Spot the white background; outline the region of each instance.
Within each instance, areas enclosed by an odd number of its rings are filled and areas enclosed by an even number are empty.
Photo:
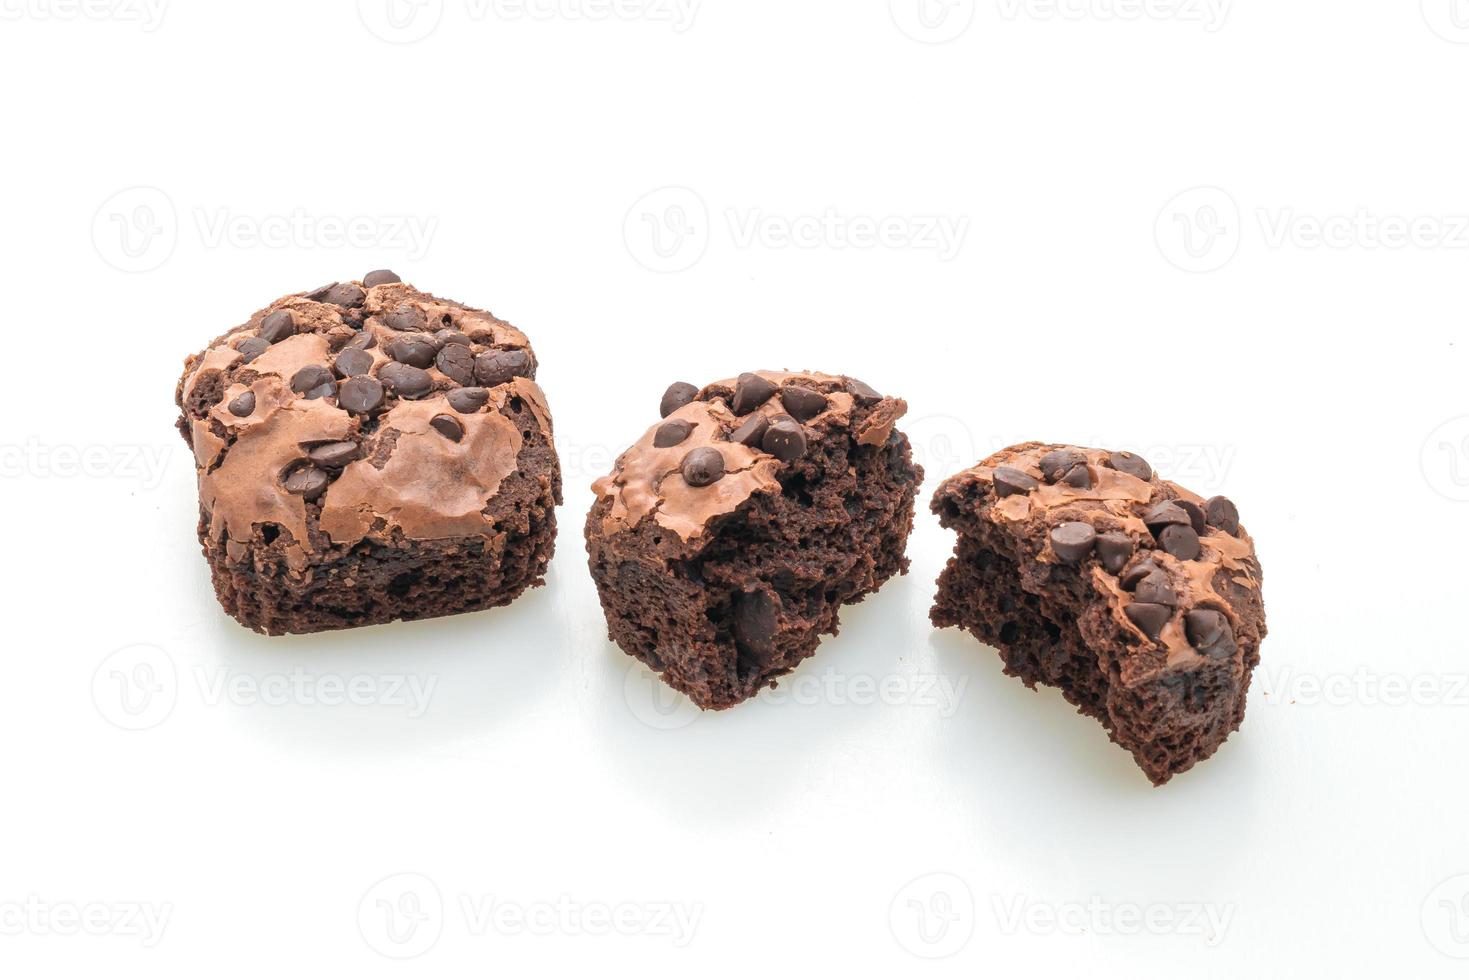
[[[407,5],[191,2],[0,0],[0,76],[5,94],[3,446],[7,641],[0,695],[0,972],[9,977],[434,976],[824,974],[1119,977],[1462,976],[1469,958],[1464,557],[1469,546],[1469,402],[1465,378],[1469,5],[1459,3],[951,0],[620,2],[429,0]],[[1002,675],[996,655],[958,631],[933,632],[925,615],[951,540],[923,510],[911,543],[912,573],[859,606],[779,695],[702,718],[607,643],[581,543],[590,482],[649,424],[669,381],[705,382],[757,367],[847,372],[911,401],[908,429],[934,483],[996,448],[1030,438],[1132,449],[1193,490],[1233,496],[1263,556],[1270,631],[1244,727],[1213,759],[1156,791],[1092,721]],[[195,538],[196,490],[170,398],[183,357],[272,298],[387,265],[425,289],[494,309],[534,338],[567,472],[561,536],[547,585],[500,612],[327,635],[269,639],[242,630],[216,606]]]

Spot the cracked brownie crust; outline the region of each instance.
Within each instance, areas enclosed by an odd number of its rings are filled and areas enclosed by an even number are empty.
[[[195,455],[200,497],[199,536],[221,605],[245,626],[269,634],[302,633],[450,614],[506,604],[541,579],[553,551],[560,478],[549,411],[534,378],[537,363],[525,335],[489,313],[420,292],[385,270],[277,300],[188,360],[176,391],[180,431]]]
[[[761,371],[698,389],[682,382],[669,387],[659,407],[664,419],[619,458],[613,472],[593,485],[597,498],[585,524],[589,560],[613,641],[703,708],[724,709],[753,696],[813,654],[823,635],[837,633],[840,606],[859,600],[908,567],[904,554],[922,470],[912,462],[909,441],[893,427],[907,406],[853,379],[822,374]]]
[[[931,618],[936,627],[961,626],[1000,652],[1007,672],[1034,688],[1038,682],[1054,686],[1083,713],[1097,719],[1157,785],[1213,754],[1242,721],[1249,684],[1266,631],[1259,561],[1233,503],[1223,497],[1205,499],[1155,475],[1147,462],[1133,454],[1029,442],[998,453],[942,483],[931,504],[944,526],[959,532],[957,550],[941,576]]]

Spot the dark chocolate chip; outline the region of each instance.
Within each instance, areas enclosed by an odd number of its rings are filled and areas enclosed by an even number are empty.
[[[341,378],[366,375],[370,373],[375,362],[373,356],[364,350],[349,346],[338,354],[334,362],[334,370]]]
[[[276,310],[265,317],[258,332],[258,337],[269,344],[273,344],[293,335],[296,329],[293,316],[289,310]]]
[[[469,347],[457,344],[444,345],[433,360],[439,371],[460,385],[472,385],[475,380],[475,358]]]
[[[735,429],[729,436],[730,441],[744,445],[751,448],[760,448],[764,437],[769,427],[769,420],[762,415],[756,415],[749,418]]]
[[[1198,558],[1201,553],[1200,537],[1189,524],[1176,524],[1165,527],[1158,535],[1159,545],[1169,554],[1181,560],[1193,560]]]
[[[731,406],[735,415],[744,415],[758,408],[771,398],[778,390],[775,384],[756,374],[747,372],[740,375],[737,381]]]
[[[682,420],[670,420],[662,424],[657,430],[654,437],[654,447],[659,448],[668,448],[679,445],[686,440],[694,428],[694,423]]]
[[[363,288],[353,283],[339,283],[329,288],[323,298],[324,302],[344,307],[359,307],[365,300],[366,294]]]
[[[803,386],[790,386],[781,390],[780,395],[782,404],[788,413],[798,421],[804,423],[809,421],[825,411],[828,403],[827,397],[821,393]]]
[[[775,654],[774,638],[778,628],[778,607],[768,592],[762,591],[741,594],[734,604],[733,631],[737,648],[742,657],[758,669],[768,668],[774,660]]]
[[[1173,611],[1170,607],[1154,603],[1134,602],[1125,607],[1124,612],[1129,619],[1140,628],[1149,639],[1157,640],[1163,628],[1172,617]]]
[[[1239,528],[1239,513],[1235,504],[1227,498],[1222,496],[1215,496],[1208,500],[1205,507],[1207,523],[1231,535],[1237,535]]]
[[[1082,522],[1066,522],[1051,530],[1050,537],[1051,545],[1056,554],[1061,560],[1071,563],[1080,562],[1092,553],[1096,540],[1096,531],[1092,525]]]
[[[422,335],[395,337],[385,345],[385,352],[396,361],[425,369],[434,363],[436,351],[435,346],[430,339]]]
[[[1098,556],[1105,570],[1114,575],[1119,574],[1133,555],[1135,546],[1131,536],[1122,531],[1109,531],[1098,535],[1097,542],[1097,550]]]
[[[807,438],[800,424],[788,416],[778,416],[770,422],[761,442],[761,449],[784,462],[791,462],[803,456],[807,448]]]
[[[848,377],[846,381],[847,390],[859,404],[870,404],[881,400],[882,396],[873,388],[857,379]]]
[[[432,377],[425,371],[410,365],[394,361],[384,364],[378,371],[378,379],[400,398],[411,399],[420,398],[429,393],[433,387]]]
[[[1074,488],[1086,490],[1092,488],[1093,484],[1090,467],[1083,463],[1071,467],[1057,482],[1065,484]]]
[[[303,399],[310,400],[331,397],[337,394],[337,386],[335,380],[326,382],[311,389],[303,394]]]
[[[304,294],[303,295],[305,299],[316,302],[323,301],[330,291],[339,284],[335,282],[332,282]]]
[[[1206,520],[1205,513],[1202,507],[1190,501],[1181,498],[1173,501],[1188,514],[1190,523],[1196,533],[1200,535],[1204,535],[1206,528]]]
[[[1153,603],[1173,607],[1178,606],[1178,597],[1165,570],[1158,569],[1144,576],[1137,584],[1134,591],[1136,601],[1144,603]]]
[[[993,479],[996,495],[998,499],[1017,494],[1027,494],[1039,488],[1039,482],[1028,474],[1016,468],[1001,465],[994,470]]]
[[[685,481],[692,487],[705,487],[718,481],[725,474],[725,461],[719,450],[711,447],[701,447],[692,450],[684,457],[681,467]]]
[[[366,274],[363,278],[362,282],[365,287],[370,288],[380,285],[394,283],[399,283],[403,280],[396,274],[389,270],[376,270]]]
[[[479,411],[489,400],[489,390],[482,387],[465,387],[449,391],[447,395],[447,400],[450,406],[460,413],[469,414]]]
[[[474,378],[481,386],[492,387],[507,383],[515,376],[531,377],[531,359],[524,350],[508,350],[506,351],[493,351],[478,355],[474,361]]]
[[[317,446],[310,450],[308,454],[310,459],[318,465],[330,469],[340,469],[359,457],[359,444],[348,441],[338,441]]]
[[[323,470],[314,466],[296,466],[285,478],[283,485],[288,493],[301,496],[308,501],[314,500],[325,491],[329,482],[329,475]]]
[[[1077,465],[1084,465],[1086,461],[1085,455],[1076,449],[1056,449],[1047,453],[1041,458],[1039,465],[1044,479],[1049,483],[1055,483],[1067,474]]]
[[[699,390],[692,385],[685,382],[675,382],[667,388],[660,402],[660,416],[665,418],[679,409],[695,400]]]
[[[256,405],[256,397],[253,391],[246,390],[230,401],[227,407],[229,412],[238,417],[245,417],[250,415],[254,412]]]
[[[1173,500],[1165,500],[1152,505],[1143,513],[1143,521],[1156,536],[1162,529],[1170,525],[1182,525],[1191,526],[1192,522],[1188,513]]]
[[[450,328],[445,328],[437,331],[433,334],[435,341],[442,347],[453,345],[472,347],[472,342],[469,337],[457,330]]]
[[[347,379],[338,387],[338,406],[351,413],[362,414],[374,411],[383,403],[384,391],[382,384],[372,377],[358,376]]]
[[[332,372],[327,368],[320,365],[308,365],[299,369],[293,376],[290,383],[293,391],[299,394],[304,394],[312,391],[323,385],[334,382]]]
[[[1185,615],[1185,633],[1191,645],[1200,653],[1213,659],[1223,659],[1232,655],[1237,648],[1232,629],[1226,617],[1216,610],[1204,609],[1194,609]]]
[[[439,415],[431,419],[430,424],[440,434],[454,442],[459,442],[464,434],[464,427],[458,419],[448,415]]]
[[[392,330],[404,332],[421,331],[427,327],[427,320],[425,314],[417,308],[407,304],[402,304],[396,309],[387,313],[381,317],[384,324]]]
[[[1145,459],[1135,454],[1127,452],[1115,452],[1109,454],[1106,463],[1110,468],[1135,477],[1144,481],[1150,481],[1153,474],[1152,468]]]
[[[369,330],[361,330],[347,343],[346,347],[350,349],[369,350],[375,347],[377,342],[375,334]]]
[[[241,342],[236,349],[243,357],[241,364],[248,364],[267,350],[270,345],[269,341],[258,337],[254,337]]]
[[[1120,584],[1126,590],[1130,591],[1136,588],[1139,582],[1148,575],[1159,570],[1159,566],[1150,560],[1145,559],[1129,568],[1120,578]]]

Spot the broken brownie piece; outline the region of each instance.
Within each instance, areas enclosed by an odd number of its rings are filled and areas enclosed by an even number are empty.
[[[227,612],[249,628],[269,634],[310,632],[465,612],[506,604],[541,580],[554,547],[556,505],[560,503],[560,474],[546,402],[534,379],[537,363],[525,335],[490,314],[420,292],[384,270],[277,300],[188,360],[176,391],[178,426],[196,459],[200,504],[198,532],[219,601]]]
[[[1250,679],[1266,632],[1259,562],[1233,502],[1221,496],[1206,500],[1155,475],[1147,462],[1134,454],[1028,442],[1000,452],[943,482],[931,502],[943,525],[959,533],[957,549],[940,578],[931,618],[936,627],[961,626],[1000,652],[1008,675],[1054,686],[1083,713],[1097,719],[1157,785],[1210,756],[1241,723]]]
[[[585,524],[590,566],[608,622],[610,638],[704,708],[724,709],[753,696],[813,654],[823,634],[836,634],[841,605],[859,601],[909,564],[904,554],[922,470],[912,462],[909,440],[893,427],[907,406],[853,379],[822,374],[760,371],[698,389],[684,382],[672,385],[661,399],[661,421],[619,458],[613,472],[593,485],[597,498]]]

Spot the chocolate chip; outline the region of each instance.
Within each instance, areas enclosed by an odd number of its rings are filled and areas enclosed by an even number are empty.
[[[741,594],[734,604],[733,621],[733,632],[737,648],[743,660],[756,670],[766,669],[773,663],[775,654],[774,638],[778,627],[778,609],[771,595],[764,590]]]
[[[1235,504],[1227,498],[1222,496],[1216,496],[1209,499],[1205,506],[1207,523],[1231,535],[1237,535],[1239,528],[1239,513]]]
[[[385,345],[385,352],[396,361],[420,368],[427,368],[434,363],[436,351],[435,345],[426,337],[422,335],[395,337]]]
[[[1158,536],[1159,545],[1169,554],[1181,560],[1194,560],[1202,553],[1198,535],[1189,524],[1176,524],[1165,527]]]
[[[473,384],[475,379],[474,364],[474,356],[469,347],[454,344],[444,346],[434,358],[434,362],[440,372],[462,386]]]
[[[1115,470],[1135,477],[1144,481],[1150,481],[1153,473],[1152,469],[1146,460],[1139,456],[1128,452],[1115,452],[1108,455],[1106,465]]]
[[[1093,551],[1096,540],[1096,531],[1092,525],[1082,522],[1068,522],[1055,527],[1050,534],[1050,541],[1053,549],[1058,557],[1065,562],[1077,563],[1089,556]]]
[[[432,335],[441,348],[450,345],[456,345],[466,347],[472,347],[472,342],[469,337],[457,330],[450,328],[445,328],[437,331]]]
[[[994,469],[993,480],[997,498],[1002,498],[1012,495],[1027,494],[1039,488],[1039,482],[1028,474],[1016,468],[1005,466],[1001,466]]]
[[[342,468],[359,457],[359,447],[357,443],[348,441],[338,441],[317,446],[311,449],[308,454],[310,459],[318,465],[330,469]]]
[[[776,384],[756,374],[747,372],[740,375],[737,381],[731,407],[735,415],[744,415],[758,408],[771,398],[778,390]]]
[[[729,436],[730,441],[744,445],[751,448],[759,448],[769,427],[769,420],[762,415],[756,415],[749,418],[735,429]]]
[[[870,404],[881,400],[882,396],[873,388],[857,379],[846,377],[846,384],[847,390],[859,404]]]
[[[1097,554],[1105,570],[1114,575],[1118,574],[1126,565],[1134,553],[1135,545],[1130,535],[1120,531],[1108,531],[1097,536]]]
[[[531,373],[531,360],[526,352],[518,350],[493,351],[478,355],[474,362],[474,378],[482,386],[493,387],[507,383],[514,377],[519,376],[529,377]]]
[[[374,411],[383,403],[384,391],[382,384],[374,378],[363,376],[356,376],[344,381],[339,387],[337,401],[339,407],[351,413],[362,414]]]
[[[675,382],[667,388],[660,402],[660,416],[665,418],[696,399],[699,390],[692,385],[685,382]]]
[[[247,390],[238,395],[229,402],[227,407],[229,412],[238,417],[246,417],[254,413],[256,405],[256,397],[253,391]]]
[[[469,414],[479,411],[489,400],[489,390],[482,387],[466,387],[449,391],[447,395],[447,400],[450,406],[460,413]]]
[[[1188,514],[1190,524],[1197,534],[1204,535],[1206,528],[1206,520],[1203,508],[1193,502],[1181,498],[1173,501]]]
[[[1126,590],[1130,591],[1136,588],[1139,582],[1148,575],[1159,570],[1159,566],[1150,560],[1145,559],[1128,569],[1120,578],[1120,584]]]
[[[1171,607],[1177,607],[1178,597],[1172,586],[1167,573],[1159,568],[1149,573],[1138,582],[1134,590],[1136,601],[1144,603],[1154,603]]]
[[[302,295],[305,299],[316,302],[322,301],[335,286],[339,285],[335,282],[322,286]]]
[[[1173,610],[1167,606],[1155,603],[1133,602],[1124,608],[1125,615],[1144,632],[1149,639],[1157,640],[1162,629],[1173,616]]]
[[[331,371],[326,367],[319,365],[308,365],[301,368],[293,375],[290,385],[293,391],[299,394],[306,394],[324,385],[333,383],[334,379]]]
[[[277,310],[267,315],[263,320],[257,336],[268,344],[273,344],[293,335],[296,329],[293,316],[289,310]]]
[[[288,493],[301,496],[308,501],[314,500],[324,492],[329,482],[329,476],[325,471],[314,466],[307,465],[297,467],[288,474],[283,482],[283,486]]]
[[[334,362],[334,370],[340,377],[349,377],[366,375],[370,373],[375,362],[373,356],[365,351],[354,347],[348,347],[338,354]]]
[[[401,398],[410,399],[420,398],[432,391],[433,383],[432,378],[426,371],[410,365],[394,361],[383,365],[378,372],[378,379],[388,388]]]
[[[1046,482],[1054,484],[1063,478],[1075,467],[1086,463],[1085,455],[1076,449],[1057,449],[1044,454],[1039,463],[1039,467]]]
[[[377,342],[375,334],[369,330],[361,330],[347,343],[346,347],[350,349],[369,350],[375,347]]]
[[[1057,482],[1065,484],[1074,488],[1086,490],[1092,488],[1093,483],[1089,466],[1084,463],[1071,467]]]
[[[247,339],[239,344],[236,350],[243,355],[241,365],[248,364],[269,349],[270,343],[265,339],[257,337]]]
[[[370,288],[380,285],[394,283],[399,283],[403,280],[396,274],[389,270],[376,270],[366,274],[363,278],[362,282],[365,287]]]
[[[362,305],[366,297],[365,291],[359,286],[353,283],[338,283],[327,290],[323,298],[324,302],[344,307],[356,307]]]
[[[458,419],[448,415],[439,415],[431,419],[430,424],[440,434],[454,442],[459,442],[464,434],[464,427]]]
[[[828,403],[826,396],[812,389],[802,386],[790,386],[781,390],[780,396],[782,404],[790,415],[802,423],[809,421],[825,411]]]
[[[1187,512],[1174,501],[1168,500],[1159,502],[1149,507],[1143,514],[1143,521],[1156,536],[1162,529],[1170,525],[1184,525],[1191,526],[1192,522]]]
[[[392,330],[403,332],[422,331],[427,327],[427,319],[423,312],[409,304],[401,304],[398,308],[382,316],[383,323]]]
[[[718,481],[725,474],[725,464],[723,456],[718,450],[711,447],[701,447],[690,451],[683,459],[681,467],[685,481],[692,487],[705,487]]]
[[[800,424],[788,416],[778,416],[771,421],[761,441],[761,447],[763,451],[775,456],[783,462],[791,462],[803,456],[807,448],[807,438]]]
[[[1204,609],[1194,609],[1185,615],[1185,633],[1191,645],[1200,653],[1213,659],[1223,659],[1232,655],[1237,648],[1232,629],[1226,617],[1216,610]]]
[[[685,441],[694,428],[694,423],[682,420],[671,420],[662,424],[655,433],[653,445],[657,448],[667,448],[679,445]]]

